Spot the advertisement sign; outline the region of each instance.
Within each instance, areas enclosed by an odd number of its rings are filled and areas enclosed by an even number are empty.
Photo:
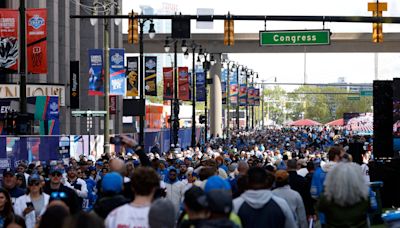
[[[186,101],[190,100],[189,78],[188,71],[188,67],[178,67],[178,70],[179,96],[178,96],[180,100]]]
[[[139,96],[138,89],[138,57],[127,57],[127,69],[126,73],[127,81],[127,87],[126,96],[130,96],[135,97]]]
[[[103,67],[103,50],[101,49],[90,49],[89,52],[89,86],[88,95],[94,96],[95,95],[100,95],[100,96],[104,94],[103,77],[102,73]]]
[[[79,109],[79,61],[70,61],[70,108],[73,109]]]
[[[27,53],[27,68],[28,73],[37,74],[47,74],[47,13],[47,9],[26,9],[26,23],[27,39],[26,37],[27,47],[26,51]]]
[[[260,90],[259,88],[255,88],[254,91],[254,106],[260,106]]]
[[[65,86],[61,85],[42,85],[28,84],[27,86],[26,93],[27,97],[46,96],[58,96],[60,100],[60,104],[61,106],[65,106]],[[3,98],[19,98],[20,93],[19,92],[19,87],[21,87],[17,84],[0,84],[0,97]]]
[[[239,105],[242,106],[246,106],[247,100],[247,88],[246,84],[240,84],[239,95]]]
[[[117,96],[115,95],[110,95],[109,98],[109,110],[110,114],[116,114],[117,106]]]
[[[236,105],[237,104],[238,94],[238,84],[234,82],[231,82],[230,89],[230,102],[232,105]]]
[[[151,57],[147,56],[146,58],[145,56],[145,95],[152,96],[157,96],[157,57]]]
[[[173,98],[174,85],[173,80],[173,67],[164,67],[163,70],[163,86],[164,84],[163,99],[166,100],[172,100]]]
[[[199,72],[201,71],[197,72],[196,73],[196,101],[202,102],[200,101],[205,101],[206,97],[206,87],[205,89],[206,83],[205,76],[204,72]]]
[[[250,86],[248,89],[248,105],[250,106],[254,106],[254,97],[255,91],[254,87]]]
[[[13,10],[1,9],[0,12],[0,71],[5,72],[14,72],[18,71],[19,46],[18,33],[18,28],[19,10]]]
[[[124,54],[124,49],[110,49],[110,94],[113,95],[125,95],[125,75]]]

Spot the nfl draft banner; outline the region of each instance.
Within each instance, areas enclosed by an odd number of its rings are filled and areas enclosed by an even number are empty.
[[[127,81],[127,87],[126,96],[130,96],[135,97],[139,96],[138,91],[138,57],[127,57],[127,69],[126,73]]]
[[[205,80],[205,76],[204,72],[196,72],[196,101],[203,102],[201,101],[205,101],[206,95],[206,90],[205,85],[206,81]]]
[[[260,90],[261,89],[258,88],[254,89],[254,106],[260,106]]]
[[[250,86],[248,89],[248,105],[250,106],[254,106],[254,95],[255,91],[254,87]]]
[[[230,89],[230,102],[232,105],[236,105],[238,101],[237,102],[238,96],[238,84],[235,82],[231,82]]]
[[[0,12],[0,71],[5,72],[17,72],[18,70],[19,47],[18,34],[18,26],[19,10],[9,10],[1,9]]]
[[[100,96],[104,94],[103,79],[102,73],[103,63],[103,50],[101,49],[90,49],[89,52],[89,86],[88,95],[100,95]]]
[[[27,57],[28,73],[36,74],[47,73],[47,28],[47,9],[26,9],[26,20],[27,42]]]
[[[110,95],[125,95],[125,74],[124,55],[124,49],[110,49]]]
[[[163,100],[172,100],[173,98],[174,85],[173,84],[173,68],[171,67],[164,67],[163,70],[163,86],[164,84],[163,91]]]
[[[240,84],[239,97],[239,105],[242,106],[246,106],[247,100],[247,88],[246,84]]]
[[[152,96],[157,96],[157,57],[145,57],[145,95]]]
[[[189,101],[190,99],[190,88],[189,90],[190,85],[189,82],[188,67],[178,67],[179,91],[179,99],[185,101]]]

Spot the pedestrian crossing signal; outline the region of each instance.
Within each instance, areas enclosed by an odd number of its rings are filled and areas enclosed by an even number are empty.
[[[230,46],[234,45],[234,20],[232,19],[227,19],[225,20],[224,21],[224,45]]]
[[[368,3],[368,11],[372,11],[373,13],[373,17],[382,17],[382,13],[383,11],[387,11],[387,3],[383,2],[382,3],[376,2],[372,2]],[[382,43],[383,41],[383,34],[382,23],[373,23],[372,40],[373,42],[378,43]]]
[[[138,14],[133,12],[129,13],[128,31],[128,43],[131,44],[138,44],[139,40],[138,29],[138,18],[133,18]]]

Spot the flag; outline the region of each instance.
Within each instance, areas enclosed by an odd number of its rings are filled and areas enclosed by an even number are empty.
[[[230,82],[230,102],[232,105],[236,105],[237,104],[238,94],[238,84],[235,82]]]
[[[179,90],[179,99],[185,101],[189,101],[190,99],[189,78],[188,71],[188,67],[178,67],[178,72]]]
[[[157,96],[157,57],[153,56],[154,57],[147,56],[149,57],[145,57],[145,95],[152,96]]]
[[[138,57],[127,57],[127,69],[126,74],[127,80],[127,87],[126,96],[131,96],[135,97],[139,96],[138,89]]]
[[[103,78],[102,74],[103,64],[103,50],[101,49],[90,49],[89,52],[89,88],[88,95],[103,95],[104,93]]]
[[[1,9],[0,12],[0,71],[9,73],[18,71],[19,46],[18,36],[19,18],[19,14],[18,10]]]
[[[124,54],[124,49],[110,49],[110,56],[109,54],[110,60],[110,95],[125,95],[125,75]]]
[[[173,68],[171,67],[164,67],[163,70],[163,90],[164,88],[163,95],[163,99],[166,100],[172,100],[173,98],[174,91],[173,72]]]
[[[27,42],[27,47],[26,51],[27,53],[27,57],[28,73],[37,74],[47,74],[47,9],[26,9],[26,26],[27,36],[26,40]]]
[[[200,101],[205,101],[206,95],[206,90],[205,86],[206,86],[205,76],[204,72],[200,71],[196,72],[196,101],[202,102]]]
[[[254,91],[254,106],[260,106],[260,90],[259,88],[255,88]]]
[[[247,85],[245,84],[240,84],[239,97],[239,105],[242,106],[246,106],[247,100]]]
[[[255,93],[253,85],[252,87],[251,85],[248,89],[248,105],[250,106],[254,106],[254,93]]]

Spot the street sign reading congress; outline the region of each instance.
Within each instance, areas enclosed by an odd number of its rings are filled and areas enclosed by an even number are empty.
[[[289,45],[330,45],[330,30],[302,30],[300,31],[260,31],[260,46],[268,46]]]

